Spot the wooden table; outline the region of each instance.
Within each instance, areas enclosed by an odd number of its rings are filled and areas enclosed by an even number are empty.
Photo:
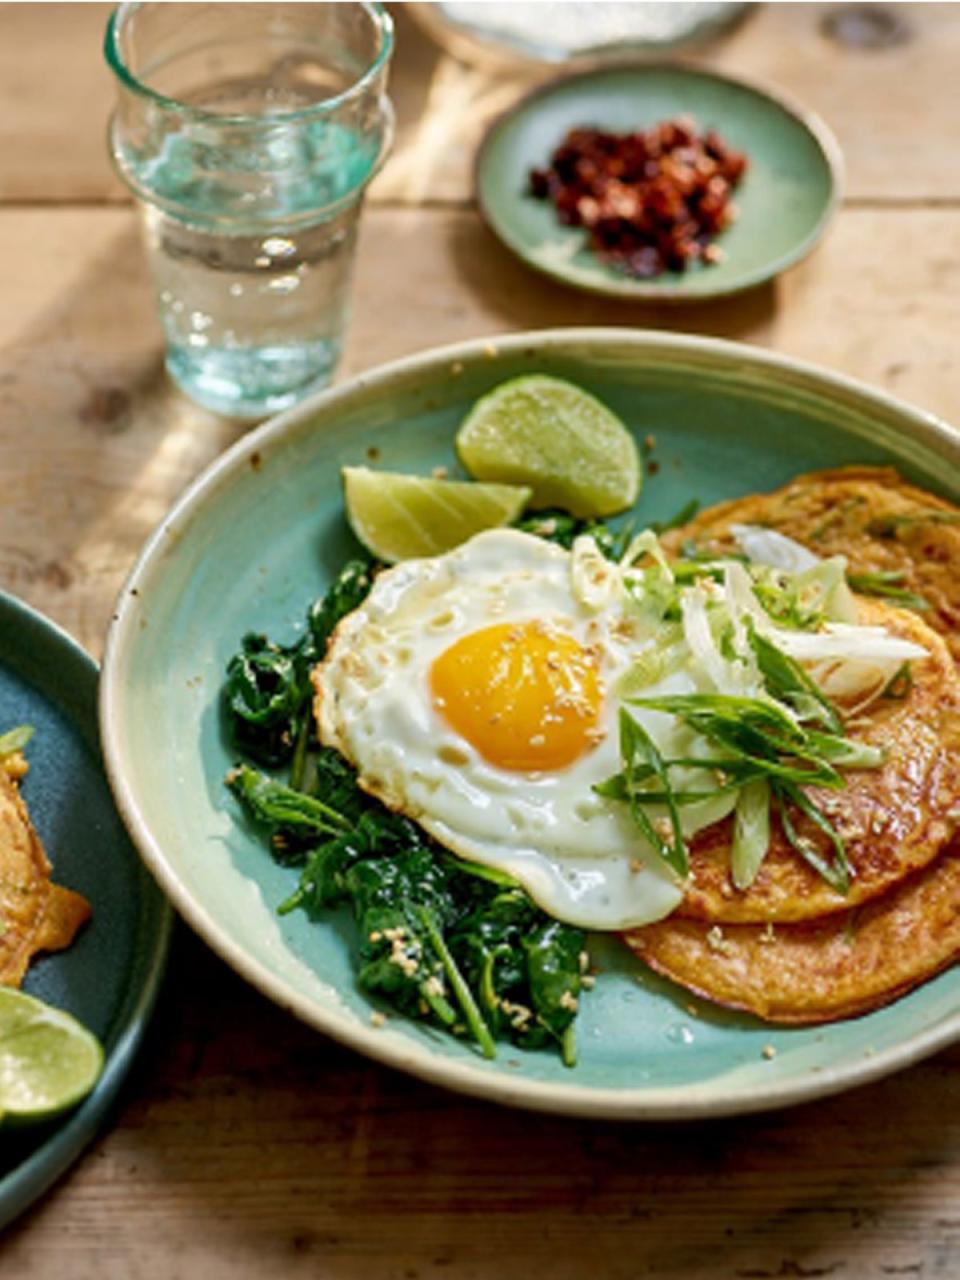
[[[513,1113],[444,1093],[371,1064],[300,1025],[244,985],[200,942],[181,928],[153,1029],[109,1126],[70,1173],[0,1241],[0,1277],[114,1280],[295,1280],[502,1280],[579,1278],[953,1280],[960,1275],[960,1046],[880,1084],[788,1112],[694,1126],[616,1126]],[[517,264],[482,227],[470,201],[469,164],[483,125],[527,87],[529,75],[485,73],[440,54],[401,11],[392,88],[401,119],[398,144],[364,214],[350,343],[342,375],[441,342],[532,327],[590,323],[683,328],[759,343],[860,377],[960,423],[960,151],[955,80],[960,59],[960,4],[890,6],[897,41],[871,48],[828,34],[838,5],[762,5],[704,59],[776,84],[817,110],[836,128],[849,165],[846,203],[820,251],[781,280],[736,300],[676,312],[609,303],[554,287]],[[133,211],[105,160],[104,127],[113,91],[99,53],[106,6],[0,4],[0,585],[57,619],[98,656],[115,592],[143,539],[189,480],[241,430],[189,404],[168,384]]]

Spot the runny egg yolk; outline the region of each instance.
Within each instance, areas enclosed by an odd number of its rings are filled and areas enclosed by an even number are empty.
[[[571,636],[536,621],[519,624],[497,624],[464,636],[438,656],[431,666],[431,688],[435,707],[452,729],[492,765],[511,771],[545,771],[565,768],[595,746],[604,693],[595,656]]]

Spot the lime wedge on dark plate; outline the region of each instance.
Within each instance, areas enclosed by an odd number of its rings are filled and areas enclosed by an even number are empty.
[[[0,1228],[32,1203],[77,1157],[97,1133],[134,1059],[158,991],[169,943],[171,910],[130,844],[112,800],[100,760],[96,713],[97,665],[67,634],[20,602],[0,592],[0,729],[26,723],[35,727],[29,746],[30,770],[21,787],[32,818],[52,862],[56,881],[82,893],[92,905],[92,917],[67,951],[36,958],[24,981],[24,991],[76,1019],[84,1030],[66,1034],[74,1061],[33,1071],[33,1102],[23,1096],[13,1107],[31,1112],[35,1123],[23,1128],[5,1123],[0,1150]],[[40,1054],[62,1036],[62,1031],[34,1027],[28,1058]],[[103,1046],[103,1068],[94,1082],[90,1077],[98,1055],[85,1036],[89,1033]],[[39,1095],[46,1073],[47,1102]],[[0,1060],[4,1052],[0,1009]],[[19,1005],[25,997],[2,997]]]

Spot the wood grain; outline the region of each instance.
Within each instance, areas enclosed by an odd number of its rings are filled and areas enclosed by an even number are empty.
[[[133,211],[121,209],[0,210],[0,275],[5,285],[0,317],[0,473],[10,479],[0,531],[0,583],[61,622],[98,655],[114,598],[138,548],[187,483],[244,429],[190,404],[163,373],[161,341]],[[773,347],[877,384],[951,421],[960,422],[960,385],[955,372],[954,336],[960,327],[960,210],[845,210],[817,254],[776,283],[729,301],[681,309],[616,304],[566,290],[515,262],[468,210],[371,208],[365,214],[356,272],[354,314],[341,376],[430,346],[557,324],[675,328]],[[912,245],[911,277],[905,281],[898,263],[902,244]]]
[[[887,48],[857,48],[827,35],[826,23],[838,4],[756,4],[741,25],[693,59],[776,87],[823,117],[837,134],[847,161],[849,198],[870,201],[955,201],[960,199],[960,166],[948,162],[943,145],[960,52],[960,4],[883,4],[903,26],[904,41]],[[115,91],[100,48],[111,5],[100,4],[1,4],[0,14],[0,202],[124,201],[125,190],[112,172],[105,148],[105,127]],[[371,192],[381,202],[464,204],[470,197],[473,152],[486,126],[545,74],[469,67],[441,51],[396,3],[397,47],[389,88],[398,110],[398,138],[393,157]]]
[[[779,1280],[810,1276],[846,1280],[900,1276],[955,1280],[960,1249],[960,1115],[955,1105],[960,1079],[960,1051],[952,1051],[897,1077],[844,1096],[781,1114],[684,1126],[614,1125],[523,1114],[463,1100],[365,1062],[302,1027],[248,989],[193,939],[181,938],[149,1044],[126,1092],[119,1121],[48,1199],[8,1232],[0,1270],[21,1280],[44,1280],[55,1274],[103,1280],[191,1280],[195,1276],[354,1280],[516,1280],[541,1273],[562,1280],[603,1277],[613,1280]]]
[[[54,1189],[0,1239],[1,1280],[300,1280],[529,1280],[801,1280],[957,1280],[960,1265],[960,1046],[881,1083],[800,1110],[692,1126],[609,1125],[525,1115],[458,1098],[373,1065],[304,1028],[245,985],[183,929],[148,1043],[101,1138]],[[860,377],[960,424],[955,335],[960,329],[960,140],[946,106],[960,52],[960,4],[891,6],[910,38],[886,49],[850,48],[826,36],[824,23],[838,5],[760,5],[734,33],[703,55],[712,63],[777,84],[822,113],[838,132],[849,164],[848,202],[819,251],[775,284],[727,302],[679,310],[613,304],[561,289],[514,261],[488,234],[469,205],[469,164],[482,128],[532,82],[528,75],[495,75],[455,63],[423,37],[400,6],[393,86],[400,122],[397,148],[364,216],[344,375],[419,349],[526,328],[581,324],[672,327],[761,344]],[[103,132],[113,93],[99,48],[108,5],[0,5],[0,585],[46,611],[98,655],[115,594],[143,539],[188,482],[244,429],[190,405],[168,382],[135,217],[105,158]]]

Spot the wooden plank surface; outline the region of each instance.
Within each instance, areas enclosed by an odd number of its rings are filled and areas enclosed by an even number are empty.
[[[556,1280],[799,1280],[958,1279],[960,1263],[960,1046],[872,1087],[794,1111],[696,1126],[618,1126],[525,1115],[454,1097],[368,1063],[301,1026],[242,983],[199,942],[181,929],[157,1019],[109,1127],[59,1185],[0,1239],[1,1280],[275,1280],[521,1280],[542,1273]],[[341,376],[428,346],[526,328],[588,324],[670,327],[754,342],[842,370],[960,423],[960,141],[945,104],[960,53],[960,4],[892,6],[910,38],[885,50],[843,47],[823,33],[835,5],[763,5],[708,55],[712,63],[779,84],[822,112],[839,134],[850,166],[849,199],[820,251],[774,285],[728,302],[679,311],[612,304],[562,289],[520,266],[483,229],[469,203],[469,159],[484,125],[530,82],[464,67],[436,51],[401,9],[394,86],[401,126],[395,157],[377,183],[363,224],[348,349]],[[106,5],[0,5],[0,476],[0,585],[47,612],[98,654],[116,590],[145,536],[192,477],[241,431],[190,404],[168,384],[134,215],[104,160],[103,129],[112,91],[98,51]]]
[[[62,623],[98,654],[114,597],[138,547],[188,481],[242,430],[189,403],[163,376],[161,342],[133,212],[124,208],[0,210],[0,276],[5,283],[0,319],[0,470],[20,480],[9,487],[0,531],[0,581]],[[358,256],[354,310],[342,376],[427,347],[520,329],[606,324],[679,328],[773,347],[875,383],[951,421],[960,422],[960,381],[956,373],[955,335],[960,329],[960,210],[845,210],[817,254],[773,285],[729,301],[682,309],[614,304],[544,281],[513,259],[468,210],[374,208],[365,217]],[[909,282],[902,275],[899,253],[904,242],[913,247]],[[61,513],[52,526],[47,513],[54,504]]]
[[[523,1280],[540,1274],[556,1280],[886,1280],[956,1280],[960,1243],[960,1112],[960,1052],[947,1053],[883,1083],[786,1113],[686,1126],[615,1125],[524,1114],[458,1098],[374,1066],[306,1030],[244,986],[194,941],[181,942],[145,1054],[131,1080],[116,1125],[43,1203],[12,1228],[0,1248],[0,1274],[21,1280],[196,1280],[306,1280]]]
[[[943,201],[960,199],[960,166],[949,162],[943,148],[960,61],[960,4],[879,5],[903,27],[902,43],[867,49],[828,35],[829,19],[843,5],[806,3],[758,5],[735,30],[696,57],[710,65],[775,86],[824,118],[838,136],[847,161],[849,198],[857,200]],[[105,149],[105,123],[113,101],[113,86],[101,52],[109,4],[0,4],[0,202],[62,202],[124,199],[124,190],[112,172]],[[398,109],[399,131],[394,155],[371,193],[377,201],[465,203],[468,199],[473,152],[486,126],[532,84],[531,74],[466,66],[440,51],[404,11],[404,5],[394,5],[399,49],[392,69],[391,92]]]

